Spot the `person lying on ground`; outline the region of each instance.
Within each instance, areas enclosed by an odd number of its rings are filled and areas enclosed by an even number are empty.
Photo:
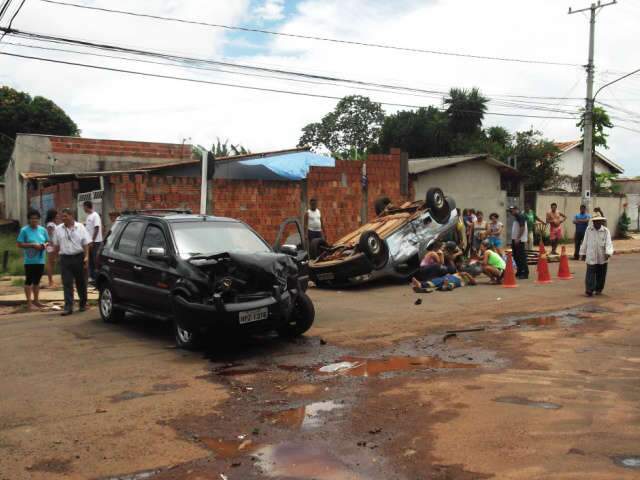
[[[434,278],[428,281],[421,282],[417,278],[413,277],[411,280],[411,285],[416,293],[431,293],[433,290],[448,291],[467,285],[476,285],[476,281],[472,276],[465,272],[459,272],[454,274],[449,274],[439,277]]]
[[[486,240],[481,243],[482,267],[483,273],[489,277],[492,284],[498,284],[501,282],[506,266],[506,262],[499,254],[492,250],[490,242]]]
[[[445,258],[442,249],[442,243],[438,240],[437,240],[427,247],[427,252],[421,261],[419,270],[415,273],[416,277],[423,281],[426,281],[432,278],[438,277],[446,274],[447,270],[444,264]]]

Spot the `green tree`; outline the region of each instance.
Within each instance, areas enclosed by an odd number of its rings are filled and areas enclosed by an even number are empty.
[[[525,188],[530,191],[538,191],[552,187],[557,183],[558,177],[559,150],[552,141],[543,138],[541,132],[533,130],[528,130],[516,133],[512,153],[516,157],[518,170],[524,175],[525,184]]]
[[[358,156],[374,145],[378,141],[384,118],[384,113],[380,104],[371,101],[368,97],[354,95],[342,98],[338,103],[333,111],[325,115],[320,122],[309,124],[302,129],[302,134],[298,146],[324,147],[337,156],[347,158],[354,155]]]
[[[608,133],[605,132],[605,128],[612,129],[614,126],[608,114],[604,108],[600,107],[594,107],[592,116],[593,120],[593,148],[594,152],[597,147],[603,147],[607,150],[609,148],[607,142]],[[585,109],[582,107],[580,121],[575,125],[581,128],[582,134],[582,139],[584,142],[584,118]]]
[[[230,144],[227,138],[223,143],[220,138],[216,136],[216,141],[211,148],[211,152],[217,157],[225,157],[243,155],[250,154],[251,152],[243,146],[239,144]]]
[[[480,131],[489,99],[483,96],[480,92],[478,88],[466,89],[452,88],[444,102],[447,107],[446,110],[449,120],[449,129],[452,134],[470,135]]]
[[[13,148],[14,141],[18,133],[46,134],[53,135],[77,136],[81,133],[77,126],[62,109],[52,101],[41,96],[31,97],[28,93],[21,92],[3,85],[0,89],[0,172],[4,172],[9,161]]]
[[[448,118],[445,113],[434,107],[427,107],[412,111],[401,111],[386,117],[381,131],[378,150],[384,152],[393,147],[397,147],[407,152],[411,158],[427,157],[450,154],[452,146],[452,137],[448,129]]]

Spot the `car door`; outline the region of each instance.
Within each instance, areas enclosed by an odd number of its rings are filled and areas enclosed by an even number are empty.
[[[158,223],[148,223],[143,236],[137,264],[134,268],[134,277],[139,286],[140,292],[140,303],[144,307],[157,312],[170,313],[171,306],[170,299],[170,288],[172,283],[173,273],[170,258],[170,245],[165,231],[162,225]],[[165,251],[166,258],[150,257],[149,248],[157,249],[161,248]]]
[[[295,260],[299,270],[298,277],[303,289],[306,290],[309,278],[309,256],[304,246],[304,238],[301,224],[297,218],[288,218],[280,225],[274,246],[274,251],[291,255]]]
[[[139,258],[137,254],[146,222],[133,220],[129,222],[124,226],[123,231],[118,240],[110,256],[106,260],[111,272],[111,278],[113,290],[119,302],[136,305],[139,303],[135,300],[139,297],[139,286],[135,280],[134,270],[138,265]]]

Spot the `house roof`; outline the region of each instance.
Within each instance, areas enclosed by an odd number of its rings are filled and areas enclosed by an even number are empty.
[[[579,140],[574,141],[556,142],[554,144],[561,152],[561,154],[567,152],[576,148],[581,147],[583,141]],[[624,173],[624,168],[620,165],[608,158],[604,155],[596,150],[594,155],[610,167],[617,173]]]
[[[445,156],[414,159],[409,159],[409,174],[419,174],[440,168],[454,166],[461,163],[477,160],[482,160],[506,173],[519,176],[521,175],[517,170],[485,153],[486,154],[471,154],[451,156]]]

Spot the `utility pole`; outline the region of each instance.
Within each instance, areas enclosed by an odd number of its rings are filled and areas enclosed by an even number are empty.
[[[209,151],[205,148],[199,145],[198,146],[199,151],[200,149],[202,159],[201,164],[201,188],[200,211],[200,215],[207,215],[208,191],[208,180],[209,176],[208,171],[208,157]]]
[[[588,11],[590,11],[590,25],[588,62],[586,66],[587,74],[587,92],[584,119],[583,163],[582,182],[582,199],[584,204],[590,207],[591,199],[592,165],[593,160],[592,156],[593,148],[593,113],[594,101],[593,97],[594,63],[595,29],[597,11],[604,7],[616,4],[618,0],[613,0],[608,3],[601,3],[601,0],[587,8],[576,10],[569,9],[569,14],[573,14]]]

